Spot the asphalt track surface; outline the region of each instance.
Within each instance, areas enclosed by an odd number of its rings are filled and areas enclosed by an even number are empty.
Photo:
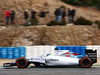
[[[83,68],[77,67],[79,68],[75,67],[71,67],[59,68],[36,68],[33,67],[33,68],[20,69],[16,68],[0,68],[0,75],[100,75],[100,67],[95,67],[87,68]]]

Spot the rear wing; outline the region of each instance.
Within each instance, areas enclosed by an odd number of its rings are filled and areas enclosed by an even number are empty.
[[[86,48],[85,52],[87,56],[91,59],[92,63],[97,63],[97,50],[87,49]]]

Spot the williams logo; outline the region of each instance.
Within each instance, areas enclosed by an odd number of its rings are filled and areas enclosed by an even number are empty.
[[[49,59],[49,61],[60,61],[57,59]]]

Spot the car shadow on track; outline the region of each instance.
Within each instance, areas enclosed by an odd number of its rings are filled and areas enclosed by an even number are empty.
[[[48,66],[50,67],[46,67],[43,69],[47,68],[45,69],[50,68],[83,68],[80,66],[54,66],[56,67],[52,66],[54,67]],[[32,69],[35,68],[33,69],[39,68],[43,68],[41,67],[30,66],[27,68],[23,68],[26,69]],[[20,69],[16,67],[5,67],[7,68],[3,68],[6,69]],[[93,68],[92,66],[91,68]]]

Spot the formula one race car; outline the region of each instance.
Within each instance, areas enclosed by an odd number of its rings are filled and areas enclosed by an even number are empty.
[[[88,68],[92,66],[93,64],[97,62],[97,50],[93,51],[94,50],[85,50],[86,55],[85,56],[77,54],[77,53],[72,52],[68,50],[63,51],[59,50],[56,49],[53,54],[47,54],[47,56],[32,57],[20,57],[15,61],[11,63],[4,63],[3,66],[6,67],[17,66],[19,68],[27,68],[32,62],[36,67],[40,67],[55,66],[65,66],[74,65],[78,65],[84,68]]]

